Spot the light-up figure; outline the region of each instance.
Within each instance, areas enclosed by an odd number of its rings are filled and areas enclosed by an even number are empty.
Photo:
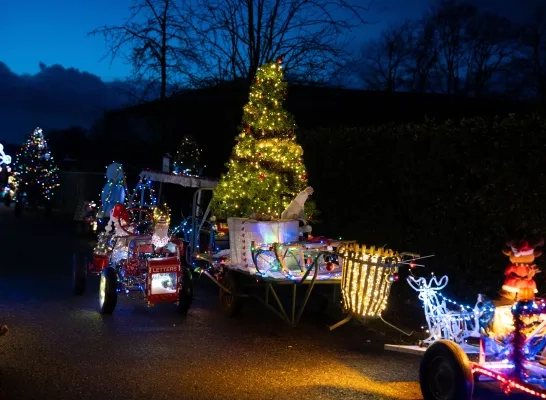
[[[461,311],[454,311],[447,309],[446,300],[439,292],[446,287],[448,283],[448,277],[444,276],[438,279],[434,276],[428,280],[424,277],[416,278],[410,275],[407,280],[409,285],[418,293],[418,298],[422,301],[429,334],[429,336],[422,342],[428,344],[440,339],[446,339],[461,344],[476,331],[475,327],[476,323],[474,312],[466,311],[461,305]]]
[[[158,207],[154,209],[154,227],[151,241],[153,245],[157,248],[161,248],[166,247],[170,240],[169,230],[170,216],[170,211],[165,204],[163,207]]]
[[[124,172],[121,164],[117,163],[112,163],[107,168],[106,174],[107,182],[102,190],[101,197],[101,206],[98,212],[98,217],[103,218],[109,215],[115,205],[119,203],[123,204],[127,193],[127,187]]]
[[[4,147],[0,142],[0,166],[3,165],[7,165],[11,164],[12,159],[10,158],[12,157],[4,153]]]

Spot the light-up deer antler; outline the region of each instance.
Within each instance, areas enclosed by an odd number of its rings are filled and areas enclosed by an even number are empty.
[[[410,276],[407,279],[408,283],[415,291],[420,292],[426,291],[428,290],[439,291],[443,289],[447,286],[448,282],[448,276],[446,275],[440,278],[439,280],[434,276],[427,282],[426,278],[423,277],[417,278]]]

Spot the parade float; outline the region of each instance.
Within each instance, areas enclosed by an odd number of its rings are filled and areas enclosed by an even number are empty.
[[[201,152],[185,137],[172,170],[169,156],[165,155],[162,171],[143,170],[136,188],[128,199],[122,195],[125,181],[120,167],[112,166],[102,197],[100,217],[109,221],[100,233],[90,261],[76,257],[74,264],[74,294],[83,294],[88,276],[92,273],[101,277],[99,303],[101,312],[107,314],[114,310],[118,293],[136,293],[150,306],[160,301],[174,301],[184,313],[189,307],[193,288],[191,271],[209,278],[218,286],[221,307],[228,316],[237,316],[246,300],[252,298],[261,302],[284,321],[293,326],[299,322],[311,295],[318,287],[327,289],[329,300],[335,304],[342,304],[348,316],[331,330],[353,318],[366,319],[380,317],[387,304],[391,285],[398,280],[398,268],[416,260],[416,255],[398,253],[388,249],[357,245],[354,241],[335,240],[313,236],[311,223],[315,208],[310,199],[314,190],[308,185],[301,147],[296,142],[292,117],[280,106],[286,91],[280,59],[261,68],[258,72],[244,114],[242,131],[237,140],[227,173],[218,181],[200,176],[202,169],[195,159]],[[168,228],[169,218],[157,219],[157,200],[165,183],[195,189],[191,214],[172,230]],[[159,295],[153,285],[156,279],[172,289],[172,293]],[[291,299],[288,307],[281,294],[282,288],[288,288]],[[167,277],[163,268],[171,268],[174,275]],[[298,304],[299,291],[304,291],[303,300]],[[109,219],[104,215],[109,208]]]
[[[303,150],[296,140],[294,119],[282,106],[286,91],[281,58],[259,68],[244,110],[242,125],[226,172],[214,186],[198,188],[195,193],[190,221],[180,228],[187,243],[186,260],[195,272],[211,279],[219,288],[220,305],[227,316],[236,316],[248,299],[257,300],[288,324],[294,326],[298,323],[313,292],[318,291],[335,304],[343,303],[348,317],[331,328],[336,327],[352,318],[378,318],[386,306],[391,284],[398,279],[398,267],[414,257],[383,248],[360,246],[353,241],[337,240],[312,235],[312,223],[316,210],[312,201],[313,189],[307,182],[307,174],[303,160]],[[209,226],[210,238],[202,234],[204,226]],[[303,291],[302,299],[297,295]]]
[[[466,400],[472,398],[475,381],[497,381],[506,394],[519,391],[539,398],[546,398],[546,300],[535,298],[536,288],[534,277],[538,270],[534,260],[543,253],[536,248],[545,244],[542,239],[509,240],[503,254],[509,257],[510,263],[505,270],[505,280],[498,297],[491,300],[480,294],[475,306],[465,306],[444,296],[441,291],[448,283],[448,276],[428,278],[408,276],[408,284],[417,291],[424,308],[428,337],[415,345],[385,345],[386,350],[422,355],[419,376],[421,389],[425,400]]]
[[[75,295],[82,295],[85,291],[89,274],[100,276],[99,293],[99,306],[101,314],[111,314],[116,308],[119,292],[144,301],[149,307],[161,303],[174,303],[179,314],[185,314],[190,308],[193,297],[193,284],[191,272],[182,264],[184,248],[182,242],[172,237],[169,232],[170,210],[165,206],[151,208],[127,208],[119,202],[110,211],[109,224],[104,231],[99,233],[91,261],[75,256],[73,270],[73,290]]]

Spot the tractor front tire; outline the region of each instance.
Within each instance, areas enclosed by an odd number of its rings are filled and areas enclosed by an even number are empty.
[[[105,315],[112,314],[117,304],[117,273],[115,269],[111,266],[107,266],[102,272],[100,278],[99,296],[99,300],[100,312]]]
[[[180,283],[178,304],[177,305],[177,310],[178,314],[185,315],[191,307],[193,299],[193,277],[191,272],[188,267],[182,266],[183,269],[182,276]]]

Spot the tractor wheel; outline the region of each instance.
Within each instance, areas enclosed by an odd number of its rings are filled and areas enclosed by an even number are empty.
[[[181,281],[180,280],[179,296],[177,308],[177,312],[182,315],[186,315],[191,306],[193,299],[193,279],[191,271],[186,267],[182,267],[183,269]]]
[[[87,275],[88,261],[86,257],[78,257],[74,253],[73,260],[73,292],[76,296],[80,296],[84,294],[86,290],[87,282]]]
[[[421,362],[419,372],[419,380],[422,393],[424,400],[469,400],[472,398],[474,382],[473,375],[468,357],[458,345],[452,341],[440,340],[433,343],[426,351]]]
[[[15,204],[14,211],[16,216],[21,216],[22,214],[23,209],[23,205],[21,201],[16,201]]]
[[[232,271],[228,271],[224,274],[224,278],[222,281],[223,286],[230,290],[229,292],[220,287],[219,293],[220,303],[222,310],[226,316],[231,317],[237,316],[240,312],[243,306],[244,302],[242,297],[236,295],[241,293],[241,284],[236,273],[230,272]]]
[[[117,304],[117,275],[116,271],[113,267],[109,266],[102,271],[100,279],[99,296],[99,300],[100,310],[101,314],[112,314]]]

